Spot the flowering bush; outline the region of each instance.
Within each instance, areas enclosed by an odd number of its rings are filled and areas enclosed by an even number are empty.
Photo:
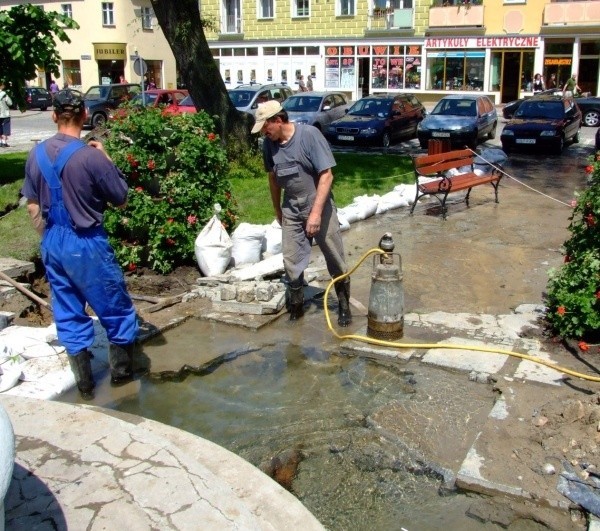
[[[130,188],[127,206],[123,209],[108,209],[104,223],[119,262],[125,270],[133,271],[142,265],[162,273],[169,273],[175,266],[193,263],[195,238],[213,214],[213,205],[218,202],[222,207],[222,221],[226,229],[232,230],[236,219],[236,208],[231,196],[229,183],[226,179],[228,165],[226,153],[214,129],[213,120],[204,112],[175,115],[166,113],[160,109],[148,108],[139,110],[131,109],[108,124],[108,137],[105,146],[112,159],[125,175]]]
[[[600,151],[590,159],[590,164],[585,168],[588,175],[589,188],[578,195],[577,201],[573,202],[574,209],[569,227],[572,236],[564,244],[565,263],[560,269],[551,271],[547,295],[547,320],[557,334],[566,338],[576,338],[595,341],[600,337]],[[581,345],[588,346],[584,341],[580,341],[580,348],[587,351]]]

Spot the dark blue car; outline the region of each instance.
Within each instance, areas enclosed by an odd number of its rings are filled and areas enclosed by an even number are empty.
[[[402,137],[413,138],[416,134],[418,124],[425,117],[425,109],[419,100],[412,94],[406,93],[402,94],[384,94],[367,96],[359,100],[350,108],[345,116],[332,122],[324,132],[327,139],[333,144],[360,145],[379,145],[387,148],[393,141]]]
[[[474,150],[478,143],[486,138],[493,139],[496,133],[498,119],[496,110],[490,98],[484,95],[472,94],[458,94],[446,96],[439,101],[434,108],[420,124],[417,132],[420,146],[426,150],[429,140],[434,139],[450,141],[452,148],[461,148],[468,147]]]

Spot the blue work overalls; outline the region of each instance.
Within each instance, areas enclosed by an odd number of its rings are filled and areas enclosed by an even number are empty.
[[[50,190],[51,199],[41,244],[41,253],[52,295],[52,306],[59,340],[65,347],[69,355],[75,355],[92,346],[94,339],[93,319],[85,312],[86,301],[92,309],[107,333],[109,341],[117,345],[126,346],[135,342],[139,327],[134,307],[127,291],[122,272],[116,260],[105,231],[102,226],[85,229],[76,229],[64,204],[60,176],[66,163],[75,152],[86,145],[79,139],[68,143],[58,154],[55,161],[51,163],[43,142],[35,148],[36,159],[41,172]]]

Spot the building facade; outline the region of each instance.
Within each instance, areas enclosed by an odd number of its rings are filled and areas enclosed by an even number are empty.
[[[214,30],[206,29],[206,38],[227,87],[253,82],[284,82],[297,89],[299,76],[312,77],[314,89],[344,90],[353,100],[374,92],[413,91],[424,101],[434,101],[450,92],[472,90],[486,92],[499,104],[530,93],[532,79],[537,72],[548,82],[553,74],[559,88],[573,72],[578,74],[580,87],[593,95],[600,95],[600,0],[559,1],[529,0],[206,0],[200,4],[202,16],[213,23]],[[62,58],[60,86],[67,85],[85,90],[92,85],[119,81],[121,74],[130,82],[140,81],[143,73],[159,87],[172,88],[177,85],[177,72],[174,58],[154,15],[149,0],[79,0],[64,2],[33,0],[33,4],[70,15],[80,26],[80,30],[68,30],[72,43],[57,43]],[[50,86],[49,73],[40,70],[35,85]],[[0,0],[0,10],[15,4]]]
[[[60,88],[68,86],[85,91],[92,85],[118,83],[122,75],[128,82],[140,82],[143,78],[143,73],[160,88],[175,88],[177,79],[175,60],[162,31],[158,25],[149,1],[119,0],[108,2],[97,0],[77,0],[55,1],[31,0],[27,2],[42,7],[46,12],[53,11],[66,14],[75,20],[81,28],[77,30],[67,30],[71,43],[57,42],[57,49],[61,57],[60,75],[56,80]],[[30,80],[30,84],[49,87],[52,75],[40,68],[37,79]],[[9,9],[16,3],[0,0],[0,9]]]
[[[531,82],[537,72],[549,81],[553,73],[560,87],[572,73],[579,73],[579,87],[593,95],[600,95],[599,77],[600,65],[600,0],[586,0],[570,2],[548,2],[544,0],[446,0],[314,0],[211,0],[202,4],[202,15],[216,21],[217,30],[206,35],[227,87],[252,82],[285,82],[294,88],[300,75],[312,76],[315,89],[345,89],[354,100],[370,93],[393,91],[412,91],[425,101],[433,101],[452,91],[474,90],[486,92],[499,104],[532,92]]]

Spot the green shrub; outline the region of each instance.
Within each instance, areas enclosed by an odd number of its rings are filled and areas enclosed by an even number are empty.
[[[590,164],[586,168],[589,178],[589,187],[578,195],[570,221],[569,230],[572,236],[564,243],[565,264],[559,269],[551,270],[547,296],[547,320],[557,334],[565,338],[577,338],[582,340],[580,347],[584,350],[588,349],[585,341],[597,341],[600,337],[600,151],[594,157],[590,157]]]
[[[219,138],[214,132],[214,123],[206,113],[171,115],[153,107],[139,110],[128,109],[126,117],[118,117],[107,125],[109,130],[105,146],[112,159],[125,175],[130,188],[127,206],[123,209],[110,208],[106,213],[104,224],[117,257],[123,268],[133,270],[142,265],[161,273],[167,273],[177,266],[194,263],[194,242],[199,232],[213,214],[213,205],[218,202],[222,207],[221,219],[226,229],[231,230],[236,222],[236,206],[231,196],[230,185],[226,178],[228,170],[227,156]]]

